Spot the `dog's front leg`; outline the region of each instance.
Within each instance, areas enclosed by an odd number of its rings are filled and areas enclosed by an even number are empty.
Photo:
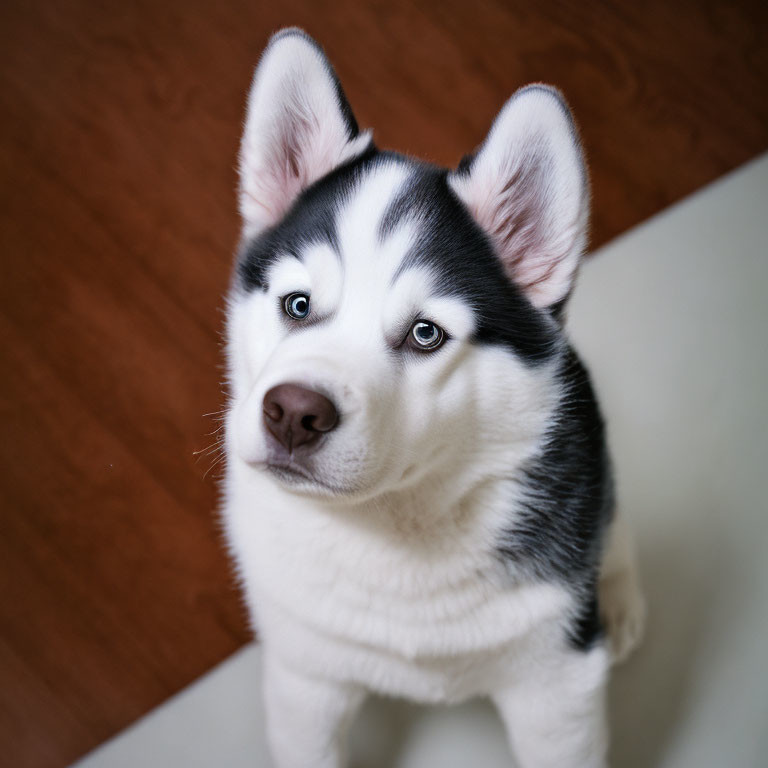
[[[575,650],[563,652],[561,657],[544,666],[539,663],[525,677],[509,687],[491,694],[506,727],[513,752],[520,768],[605,768],[608,742],[605,718],[605,686],[609,659],[605,648],[599,647],[587,653]]]
[[[364,690],[359,686],[311,677],[290,668],[275,655],[264,650],[264,692],[267,734],[275,768],[341,768],[345,765],[347,732],[355,713],[364,699]]]

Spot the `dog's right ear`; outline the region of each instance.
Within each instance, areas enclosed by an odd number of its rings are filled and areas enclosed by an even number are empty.
[[[240,184],[240,207],[246,237],[278,223],[303,190],[338,166],[361,154],[371,143],[370,131],[361,134],[333,69],[318,44],[301,30],[293,28],[281,31],[272,37],[256,69],[248,101],[247,114],[239,160]]]
[[[582,149],[569,109],[558,90],[542,85],[533,85],[519,90],[505,105],[476,156],[449,176],[449,184],[480,226],[486,231],[508,276],[537,308],[554,308],[566,299],[571,290],[577,268],[585,247],[589,204],[589,190]]]

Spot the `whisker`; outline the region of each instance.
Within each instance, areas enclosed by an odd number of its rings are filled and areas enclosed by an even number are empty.
[[[200,457],[205,456],[218,451],[223,451],[224,443],[223,438],[219,438],[210,445],[205,448],[191,452],[196,456]]]
[[[207,475],[217,466],[225,459],[226,455],[222,452],[211,464],[206,470],[203,475],[203,479],[206,479]]]

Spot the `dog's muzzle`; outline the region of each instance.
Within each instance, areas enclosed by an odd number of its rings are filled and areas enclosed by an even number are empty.
[[[283,383],[272,388],[264,395],[263,406],[263,417],[265,426],[268,432],[290,456],[298,447],[313,448],[322,436],[335,428],[339,420],[338,412],[332,401],[320,393],[292,383]]]

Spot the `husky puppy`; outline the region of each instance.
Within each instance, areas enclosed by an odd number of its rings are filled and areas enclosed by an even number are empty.
[[[557,91],[537,84],[518,91],[505,105],[477,153],[451,172],[374,146],[370,132],[361,132],[332,68],[317,43],[297,29],[274,35],[255,72],[240,154],[242,237],[228,303],[228,358],[231,399],[226,422],[227,470],[223,513],[229,542],[263,651],[268,738],[277,768],[337,768],[345,763],[345,732],[368,691],[426,702],[456,702],[479,695],[491,696],[506,726],[517,763],[523,768],[595,768],[606,765],[604,691],[610,663],[628,652],[640,633],[642,606],[626,536],[614,503],[603,425],[587,373],[565,337],[562,314],[585,246],[589,196],[580,143],[568,109]]]

